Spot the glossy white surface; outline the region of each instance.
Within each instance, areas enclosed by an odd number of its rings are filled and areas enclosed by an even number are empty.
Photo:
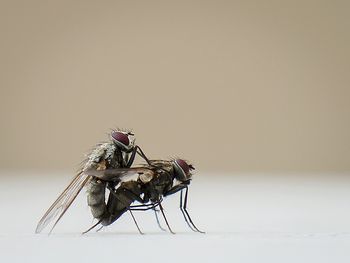
[[[111,226],[97,233],[93,232],[83,235],[79,234],[93,224],[83,191],[79,196],[51,235],[33,233],[37,222],[45,211],[70,181],[71,176],[66,173],[58,174],[48,173],[35,175],[2,171],[0,193],[1,206],[0,255],[2,262],[165,262],[326,262],[350,262],[350,175],[285,175],[281,174],[269,175],[222,175],[208,174],[195,176],[190,188],[189,211],[198,227],[206,231],[206,234],[193,233],[186,225],[178,208],[178,195],[165,198],[164,205],[169,222],[177,234],[173,235],[159,230],[152,212],[135,212],[136,217],[145,235],[139,235],[130,215],[126,214]]]

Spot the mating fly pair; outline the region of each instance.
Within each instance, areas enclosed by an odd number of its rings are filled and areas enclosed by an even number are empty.
[[[65,213],[85,185],[87,189],[87,201],[93,217],[99,221],[84,233],[89,231],[98,225],[107,226],[114,222],[123,214],[128,211],[131,215],[140,233],[142,233],[133,215],[132,211],[139,211],[154,210],[159,227],[161,228],[156,211],[158,206],[170,232],[173,233],[165,216],[162,205],[163,197],[173,194],[180,191],[180,209],[188,225],[193,231],[203,233],[194,224],[186,209],[187,207],[188,186],[191,180],[191,172],[195,168],[182,159],[177,159],[168,161],[164,160],[149,160],[139,146],[135,145],[135,140],[132,133],[118,130],[112,132],[108,142],[97,145],[88,156],[82,167],[76,176],[43,216],[39,222],[36,229],[36,233],[40,233],[50,222],[54,221],[50,233]],[[131,167],[137,154],[142,157],[148,164],[137,167]],[[109,195],[106,201],[106,190]],[[136,201],[141,204],[132,205]],[[183,190],[185,193],[183,197]]]

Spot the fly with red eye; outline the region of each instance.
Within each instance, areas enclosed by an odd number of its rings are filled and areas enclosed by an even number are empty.
[[[108,204],[105,199],[106,188],[107,182],[93,176],[89,175],[89,171],[100,170],[105,170],[119,168],[129,168],[132,164],[135,158],[136,154],[138,154],[148,163],[150,162],[139,146],[135,145],[132,133],[119,130],[113,130],[110,135],[110,141],[96,145],[84,162],[80,170],[76,176],[51,206],[40,220],[36,229],[36,233],[41,232],[50,222],[55,221],[50,232],[52,231],[85,185],[87,188],[87,200],[91,210],[93,217],[99,220],[110,217],[108,209],[107,210]]]
[[[117,220],[121,215],[127,211],[144,211],[158,207],[170,232],[174,233],[170,227],[162,206],[163,198],[176,193],[180,191],[180,209],[187,224],[193,231],[203,233],[196,227],[187,210],[188,193],[188,189],[192,176],[191,172],[195,168],[182,159],[175,159],[170,161],[162,160],[150,160],[148,165],[123,169],[113,169],[98,171],[92,171],[89,174],[103,180],[110,182],[107,187],[110,191],[110,197],[113,196],[115,202],[109,204],[108,209],[114,216],[112,221]],[[112,222],[107,223],[100,221],[85,232],[89,231],[100,224],[104,227]],[[134,180],[127,179],[136,174],[138,179]],[[135,223],[140,233],[142,233],[134,217],[133,218]],[[139,202],[139,205],[132,205],[135,201]],[[159,223],[158,217],[156,217],[158,225],[162,229]],[[115,180],[117,184],[111,183]],[[185,192],[183,196],[183,191]]]
[[[120,148],[121,148],[123,152],[127,154],[131,153],[131,154],[130,158],[127,158],[128,162],[127,161],[126,167],[130,167],[132,164],[135,158],[137,152],[148,164],[150,162],[139,146],[134,144],[135,139],[133,138],[134,134],[130,132],[123,132],[118,130],[116,131],[112,131],[111,134],[111,138],[114,143]]]
[[[179,159],[175,159],[173,162],[177,177],[175,178],[178,179],[180,181],[186,181],[191,179],[192,173],[191,175],[191,170],[195,170],[195,169],[192,165],[188,164],[185,160]]]

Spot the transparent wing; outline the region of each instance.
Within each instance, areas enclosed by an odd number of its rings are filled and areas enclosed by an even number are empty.
[[[39,233],[52,221],[56,220],[53,226],[50,231],[51,232],[70,206],[86,183],[87,183],[90,177],[89,175],[85,174],[81,171],[76,176],[47,211],[41,219],[38,224],[35,233]]]
[[[135,167],[131,168],[120,168],[101,170],[90,169],[88,170],[84,170],[84,173],[91,176],[94,176],[102,180],[109,181],[127,181],[133,179],[133,177],[136,177],[143,174],[153,174],[153,172],[150,168],[142,167]]]

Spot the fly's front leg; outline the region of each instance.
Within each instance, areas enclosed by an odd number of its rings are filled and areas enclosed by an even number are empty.
[[[137,148],[139,150],[138,154],[146,161],[148,165],[152,165],[151,164],[149,160],[146,156],[142,150],[139,146],[134,147]]]
[[[130,168],[135,158],[137,151],[137,146],[133,148],[131,155],[126,164],[127,169],[129,166]]]
[[[179,207],[182,214],[186,223],[191,230],[195,232],[197,231],[191,226],[191,225],[187,218],[186,214],[183,208],[183,205],[182,190],[188,187],[187,186],[186,184],[180,184],[173,187],[168,191],[165,194],[165,196],[173,194],[179,191],[181,191],[180,194],[180,205]]]
[[[185,196],[185,197],[183,209],[188,217],[189,220],[192,226],[197,232],[205,234],[204,233],[206,232],[201,231],[196,227],[191,218],[187,210],[187,202],[188,192],[188,188],[186,185]],[[182,198],[182,193],[181,195],[181,200]]]
[[[165,191],[164,196],[167,196],[175,193],[181,190],[182,190],[187,187],[187,184],[180,184],[176,185],[171,188],[166,192]]]
[[[202,233],[206,233],[202,231],[201,231],[196,227],[191,218],[187,210],[188,190],[188,184],[190,183],[183,183],[173,187],[168,191],[165,194],[165,196],[176,193],[176,192],[181,191],[180,198],[180,209],[187,224],[192,231]],[[185,197],[183,201],[183,198],[183,190],[185,190]]]
[[[180,205],[179,207],[181,211],[186,223],[191,230],[195,232],[196,232],[196,231],[189,222],[186,216],[185,212],[183,208],[183,192],[181,188],[180,197]]]
[[[148,165],[150,165],[150,161],[149,160],[146,156],[142,150],[139,146],[135,146],[132,151],[131,155],[126,165],[126,167],[131,167],[132,164],[136,156],[136,152],[137,153],[146,161]]]

